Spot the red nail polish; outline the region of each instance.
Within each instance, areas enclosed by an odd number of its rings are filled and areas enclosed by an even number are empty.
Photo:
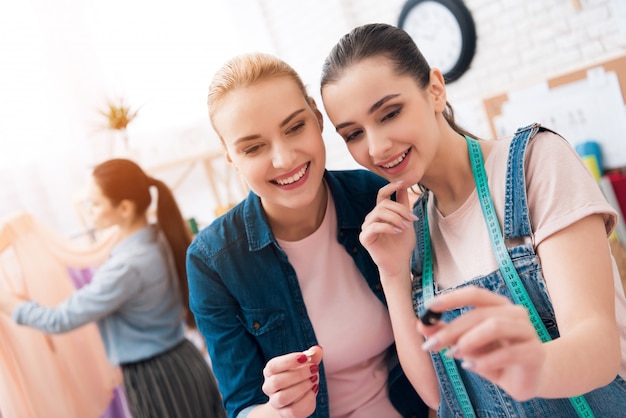
[[[319,372],[319,366],[314,364],[315,365],[310,366],[310,368],[311,374],[315,374]]]
[[[316,394],[318,393],[319,389],[319,388],[318,384],[314,384],[312,388],[312,391]]]
[[[310,377],[311,382],[314,383],[318,380],[318,376],[316,375],[314,375]]]
[[[308,357],[304,354],[300,354],[297,358],[297,362],[301,364],[306,363],[308,361]]]

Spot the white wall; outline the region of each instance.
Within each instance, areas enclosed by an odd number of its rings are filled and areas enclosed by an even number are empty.
[[[206,90],[212,74],[225,59],[240,52],[256,50],[274,53],[293,65],[301,73],[312,95],[319,101],[319,74],[324,57],[338,39],[356,25],[372,22],[395,23],[405,0],[182,0],[175,2],[156,2],[149,0],[34,0],[0,3],[0,218],[18,210],[27,210],[64,233],[71,234],[79,228],[70,204],[71,194],[89,170],[96,142],[93,130],[95,109],[105,96],[124,95],[132,105],[141,106],[140,116],[131,126],[131,139],[143,158],[153,161],[213,148],[218,145],[206,118]],[[460,122],[483,138],[491,136],[482,105],[483,98],[626,52],[626,0],[465,0],[475,20],[478,38],[476,55],[469,71],[459,80],[449,85],[449,96]],[[215,202],[211,200],[208,185],[200,169],[193,170],[178,196],[186,216],[194,216],[205,222],[212,220]],[[327,120],[325,132],[329,168],[356,167]]]

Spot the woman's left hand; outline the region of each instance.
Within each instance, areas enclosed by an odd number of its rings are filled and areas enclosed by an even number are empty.
[[[546,358],[545,349],[530,321],[528,311],[522,306],[514,304],[506,298],[485,289],[474,287],[466,287],[436,297],[428,306],[434,311],[442,312],[459,307],[470,306],[474,308],[447,324],[439,323],[433,326],[418,325],[418,331],[428,337],[422,348],[434,352],[448,346],[447,355],[462,360],[462,367],[472,371],[499,386],[516,399],[522,401],[534,397],[537,391],[543,366]]]

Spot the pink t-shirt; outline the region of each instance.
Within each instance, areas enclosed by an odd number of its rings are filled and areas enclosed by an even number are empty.
[[[299,241],[293,242],[278,240],[279,245],[286,253],[297,274],[306,306],[318,340],[324,351],[323,362],[325,368],[330,404],[330,415],[334,418],[360,418],[401,417],[388,400],[387,385],[388,372],[387,359],[388,349],[393,342],[391,323],[387,310],[373,293],[351,257],[337,240],[337,218],[333,199],[329,192],[327,208],[322,224],[313,234]]]
[[[607,202],[597,184],[582,161],[571,146],[562,138],[549,132],[541,132],[529,143],[525,160],[525,174],[531,225],[534,232],[534,247],[551,235],[592,214],[600,214],[604,216],[607,234],[611,233],[617,222],[616,212]],[[434,276],[440,289],[454,287],[474,277],[487,274],[498,269],[476,190],[459,209],[444,218],[434,205],[434,199],[429,199],[429,223],[434,254]],[[512,137],[496,140],[485,162],[485,168],[495,209],[501,223],[504,216],[505,179],[509,147]],[[617,265],[613,259],[613,268],[616,293],[616,316],[621,331],[622,361],[620,376],[626,376],[626,303]]]

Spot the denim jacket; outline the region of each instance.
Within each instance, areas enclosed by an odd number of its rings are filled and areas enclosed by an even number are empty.
[[[198,234],[188,250],[187,263],[191,307],[199,328],[206,340],[213,367],[229,417],[244,416],[251,406],[267,403],[268,399],[261,389],[264,380],[262,370],[271,358],[293,352],[302,351],[317,343],[313,327],[306,308],[295,271],[272,233],[257,195],[251,193],[247,198]],[[385,180],[365,170],[325,171],[324,178],[335,201],[338,223],[337,239],[351,256],[374,294],[386,305],[376,265],[358,240],[363,219],[374,207],[378,190],[385,184]],[[390,400],[405,416],[426,416],[425,406],[410,385],[397,363],[389,369]],[[329,402],[323,361],[320,366],[320,378],[316,412],[311,417],[329,418]]]

